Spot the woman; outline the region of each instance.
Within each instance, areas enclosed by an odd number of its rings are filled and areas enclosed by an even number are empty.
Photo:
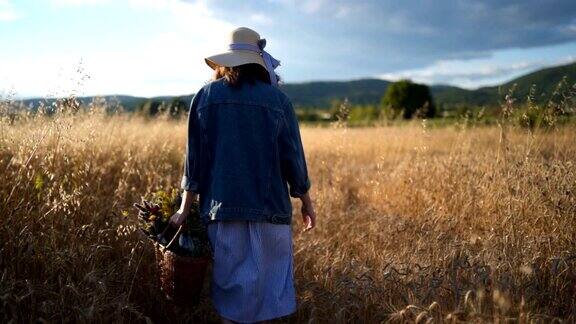
[[[315,214],[309,194],[310,183],[298,125],[293,108],[288,98],[277,87],[277,77],[274,70],[280,63],[263,50],[266,42],[254,31],[247,28],[238,28],[232,32],[229,52],[205,58],[206,63],[215,70],[215,79],[198,91],[192,100],[188,121],[188,136],[184,172],[181,185],[184,190],[183,201],[179,210],[170,220],[173,226],[179,226],[186,217],[191,203],[199,195],[201,220],[206,224],[214,258],[211,292],[213,302],[224,323],[266,321],[293,313],[297,309],[293,278],[293,262],[291,228],[292,207],[289,196],[301,199],[304,232],[315,227]]]

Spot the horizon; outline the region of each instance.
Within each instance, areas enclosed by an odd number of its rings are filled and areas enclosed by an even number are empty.
[[[566,63],[549,66],[544,66],[536,70],[532,71],[526,73],[492,85],[488,85],[472,88],[461,87],[449,84],[444,84],[440,83],[434,84],[421,83],[431,87],[437,87],[446,86],[460,88],[465,90],[474,91],[483,88],[492,87],[496,87],[512,81],[518,78],[532,73],[551,68],[574,64],[576,60]],[[124,93],[92,94],[82,94],[77,97],[113,97],[124,96],[136,98],[151,99],[161,97],[182,97],[194,95],[195,91],[190,93],[170,94],[161,94],[150,96],[133,95]],[[316,80],[285,83],[291,85],[302,85],[314,83],[320,83],[325,82],[329,83],[336,82],[351,82],[367,80],[377,80],[391,83],[400,80],[409,80],[415,82],[420,83],[409,78],[393,80],[369,77],[362,78],[343,80]],[[48,100],[61,98],[66,96],[46,97],[41,96],[19,97],[17,96],[13,99],[20,100],[27,100],[48,99]]]
[[[139,97],[176,96],[183,93],[193,94],[210,78],[212,71],[203,61],[203,57],[224,51],[229,32],[237,26],[248,26],[268,40],[266,50],[282,62],[278,72],[286,83],[341,82],[365,79],[379,79],[389,81],[408,79],[429,85],[448,85],[470,90],[502,84],[519,76],[549,67],[576,62],[576,2],[563,0],[554,0],[544,6],[539,1],[461,1],[457,4],[442,2],[431,3],[379,1],[273,0],[252,0],[239,3],[222,0],[209,1],[147,0],[51,0],[47,2],[0,0],[0,36],[3,40],[3,56],[0,62],[0,92],[22,99],[60,97],[72,94],[79,96],[108,96],[112,93]]]

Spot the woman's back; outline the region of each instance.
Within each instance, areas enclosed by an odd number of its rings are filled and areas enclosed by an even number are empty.
[[[257,322],[285,316],[296,311],[296,299],[293,279],[292,212],[290,196],[301,198],[304,231],[314,228],[316,219],[309,193],[310,184],[297,120],[291,102],[277,87],[278,78],[274,70],[280,63],[264,50],[266,42],[254,31],[244,27],[233,30],[228,52],[206,57],[205,62],[216,71],[215,80],[204,86],[192,100],[188,121],[188,135],[184,171],[181,186],[185,191],[180,209],[170,220],[176,227],[185,219],[193,199],[199,194],[201,218],[206,223],[213,254],[213,271],[211,285],[211,295],[214,305],[224,322],[231,320],[238,322]]]
[[[307,191],[310,185],[307,175],[306,165],[296,118],[290,101],[279,89],[261,81],[246,82],[238,86],[232,86],[223,77],[204,86],[196,95],[191,103],[189,122],[189,147],[198,153],[187,164],[186,168],[191,170],[190,175],[185,175],[182,183],[183,187],[195,185],[200,196],[201,213],[204,220],[243,220],[266,221],[285,224],[290,223],[292,210],[286,183],[290,183],[290,191],[294,196]],[[193,179],[197,179],[195,183],[186,183]]]

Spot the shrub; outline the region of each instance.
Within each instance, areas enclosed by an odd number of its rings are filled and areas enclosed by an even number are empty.
[[[393,83],[388,87],[384,96],[382,99],[382,105],[387,111],[386,116],[394,118],[400,115],[405,119],[409,119],[413,117],[426,117],[430,118],[435,116],[436,109],[428,86],[415,83],[409,80],[403,80]]]

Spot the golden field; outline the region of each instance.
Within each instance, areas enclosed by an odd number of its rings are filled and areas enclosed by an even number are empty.
[[[295,273],[299,310],[285,322],[334,323],[497,321],[533,322],[576,321],[576,126],[567,126],[531,132],[506,126],[479,127],[467,123],[433,129],[421,121],[398,126],[366,128],[328,127],[301,127],[318,218],[317,229],[301,234],[300,203],[294,200],[294,229]],[[0,199],[0,321],[93,322],[180,321],[217,322],[218,318],[206,295],[197,309],[171,309],[158,291],[152,246],[135,231],[136,217],[130,205],[152,191],[180,185],[186,130],[185,122],[88,113],[2,121],[0,132]]]

